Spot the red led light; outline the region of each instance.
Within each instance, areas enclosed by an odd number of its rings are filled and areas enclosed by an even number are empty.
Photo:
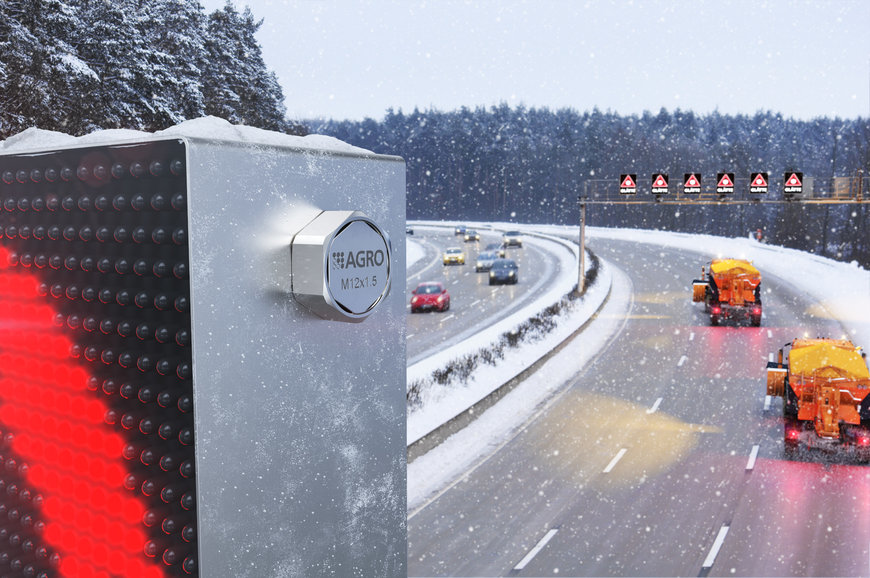
[[[0,272],[0,316],[5,320],[0,332],[0,366],[3,370],[0,380],[0,421],[13,435],[7,436],[10,448],[25,466],[7,458],[6,467],[16,467],[28,485],[43,496],[41,511],[45,526],[41,537],[49,548],[60,555],[59,574],[66,577],[135,576],[150,578],[163,576],[160,558],[153,562],[142,555],[142,545],[148,541],[140,522],[146,507],[124,490],[126,472],[121,454],[126,443],[121,436],[102,427],[107,407],[89,395],[90,375],[71,358],[72,344],[63,336],[55,333],[55,313],[51,307],[39,304],[38,279],[28,274],[13,273],[7,269]],[[0,249],[0,270],[13,262],[7,249]]]

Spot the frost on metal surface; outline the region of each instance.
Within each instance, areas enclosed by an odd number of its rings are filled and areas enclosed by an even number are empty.
[[[292,298],[281,278],[281,263],[289,254],[289,233],[325,208],[362,209],[394,238],[392,267],[398,276],[404,277],[404,198],[404,165],[394,159],[341,154],[315,154],[271,146],[237,147],[214,141],[191,141],[188,170],[203,175],[200,180],[191,179],[191,268],[195,358],[204,360],[195,366],[197,431],[203,452],[198,471],[201,495],[203,571],[248,576],[292,574],[311,575],[405,575],[404,371],[404,297],[401,292],[390,293],[363,323],[351,324],[325,320],[313,315]],[[245,563],[257,559],[255,571]]]

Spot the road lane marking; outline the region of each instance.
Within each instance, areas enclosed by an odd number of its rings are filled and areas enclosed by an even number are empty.
[[[754,469],[756,462],[760,446],[758,445],[753,445],[746,467],[746,471],[750,471]]]
[[[772,396],[766,394],[763,410],[765,412],[769,411],[772,401]]]
[[[772,332],[769,328],[767,331],[768,338],[771,339],[773,338]]]
[[[689,341],[693,341],[695,337],[695,333],[694,332],[690,332]]]
[[[712,568],[714,562],[723,544],[730,527],[730,526],[726,524],[721,527],[712,547],[708,555],[703,564],[702,569],[705,570]]]
[[[656,412],[660,405],[663,400],[663,398],[659,397],[654,403],[651,408],[647,409],[646,412],[647,414],[651,414]]]
[[[612,470],[625,454],[627,452],[627,448],[621,448],[617,454],[611,461],[603,471],[603,473],[610,473]]]
[[[682,367],[685,362],[688,361],[688,357],[684,355],[683,355],[678,362],[677,367]]]
[[[515,571],[522,571],[528,564],[546,545],[558,531],[558,529],[554,528],[548,531],[547,533],[537,544],[513,569]]]
[[[471,303],[469,306],[472,307],[480,303],[482,301],[479,299]]]

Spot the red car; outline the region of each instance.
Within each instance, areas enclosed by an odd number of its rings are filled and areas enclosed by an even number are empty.
[[[415,313],[430,310],[437,310],[443,312],[448,310],[450,306],[450,296],[442,283],[438,282],[425,282],[419,284],[416,289],[412,291],[411,308],[411,313]]]

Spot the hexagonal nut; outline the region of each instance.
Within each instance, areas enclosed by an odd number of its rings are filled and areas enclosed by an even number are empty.
[[[324,211],[295,235],[291,247],[291,283],[294,297],[309,310],[326,319],[358,322],[366,318],[389,293],[391,282],[390,272],[391,252],[389,237],[367,216],[357,211]]]

